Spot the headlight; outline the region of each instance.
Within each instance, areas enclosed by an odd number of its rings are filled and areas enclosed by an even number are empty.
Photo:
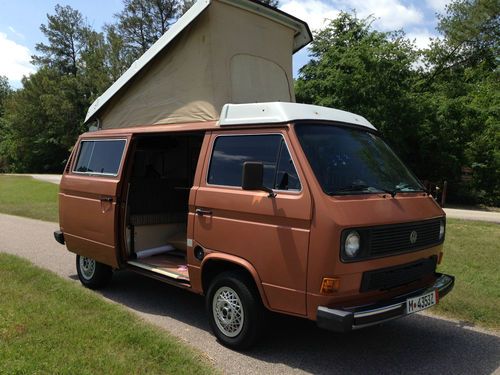
[[[444,236],[445,232],[445,223],[443,219],[440,223],[439,238],[439,240],[442,240]]]
[[[358,255],[360,248],[360,236],[358,232],[356,231],[351,231],[347,236],[345,241],[344,252],[347,257],[352,258],[353,258]]]

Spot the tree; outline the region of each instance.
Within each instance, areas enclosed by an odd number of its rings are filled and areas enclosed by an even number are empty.
[[[12,90],[9,84],[8,78],[5,76],[0,76],[0,172],[6,172],[8,169],[7,151],[9,139],[9,129],[7,121],[4,117],[5,113],[5,109],[6,103],[12,93]]]
[[[134,57],[129,53],[125,47],[125,42],[117,29],[116,25],[105,25],[105,31],[106,39],[105,44],[106,64],[109,77],[112,82],[116,81],[128,68],[134,62]]]
[[[111,71],[111,67],[108,59],[112,50],[107,43],[105,35],[102,33],[87,29],[84,36],[85,40],[80,57],[82,67],[79,72],[78,81],[82,84],[79,88],[84,96],[88,99],[88,103],[92,102],[99,96],[112,84]]]
[[[444,70],[459,67],[471,66],[486,63],[490,68],[494,68],[498,63],[497,58],[500,53],[500,3],[495,0],[456,0],[447,6],[446,14],[439,16],[438,29],[443,36],[443,40],[436,39],[428,56],[430,63],[436,68],[434,73],[440,73]]]
[[[442,34],[442,38],[435,41],[426,54],[428,68],[420,87],[422,94],[428,97],[431,109],[428,113],[435,113],[434,118],[426,124],[433,133],[442,135],[444,139],[433,145],[438,153],[442,153],[443,145],[453,146],[447,155],[443,155],[443,160],[448,161],[447,177],[454,182],[451,186],[451,193],[457,199],[472,203],[476,201],[500,205],[500,83],[498,69],[498,64],[500,33],[500,2],[488,0],[457,0],[448,5],[446,14],[441,16],[438,29]],[[460,182],[461,166],[473,167],[473,178],[471,182]]]
[[[12,92],[8,79],[6,76],[0,76],[0,118],[2,118],[4,114],[4,106],[7,99],[10,96]]]
[[[14,92],[6,104],[6,119],[8,124],[9,142],[7,153],[11,170],[23,172],[61,172],[69,152],[74,143],[76,138],[84,129],[82,125],[87,103],[84,103],[85,99],[81,97],[78,79],[71,74],[60,76],[57,70],[47,67],[43,67],[34,74],[22,80],[23,88]]]
[[[61,77],[68,74],[73,75],[81,83],[78,87],[80,95],[91,102],[111,84],[110,64],[108,63],[109,49],[104,34],[92,30],[79,11],[75,10],[69,6],[56,5],[54,15],[47,15],[47,24],[42,24],[40,28],[47,38],[49,43],[38,43],[35,48],[40,54],[33,57],[33,62],[41,67],[52,69],[58,72]],[[115,51],[113,46],[110,51]]]
[[[76,75],[79,67],[78,64],[79,57],[85,41],[85,34],[88,28],[81,13],[68,6],[64,6],[56,5],[54,15],[47,15],[48,23],[41,25],[40,29],[47,38],[49,43],[40,43],[36,44],[35,48],[40,54],[32,57],[35,64],[41,66],[49,66],[58,70],[64,74],[68,73]]]
[[[178,0],[124,0],[124,9],[119,13],[115,15],[118,20],[117,29],[123,40],[125,46],[131,55],[135,59],[148,50],[151,45],[163,35],[178,16],[180,10],[180,4]]]

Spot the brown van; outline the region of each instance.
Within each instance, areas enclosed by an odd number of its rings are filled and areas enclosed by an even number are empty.
[[[444,212],[383,140],[377,130],[363,117],[334,109],[300,104],[274,102],[270,103],[225,105],[219,121],[109,129],[86,133],[80,136],[62,177],[59,196],[60,210],[60,230],[55,233],[56,239],[76,254],[76,265],[81,284],[93,289],[105,286],[116,270],[127,269],[206,296],[206,309],[213,332],[223,344],[235,348],[246,348],[258,338],[266,310],[315,320],[319,327],[335,331],[345,331],[369,326],[414,313],[434,305],[453,288],[455,277],[436,273],[436,266],[441,262],[446,221]]]

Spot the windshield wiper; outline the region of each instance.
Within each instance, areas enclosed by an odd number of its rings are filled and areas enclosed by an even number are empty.
[[[363,191],[369,189],[374,189],[390,194],[394,197],[393,192],[393,191],[387,189],[374,186],[372,186],[364,184],[353,184],[351,185],[347,185],[340,188],[333,192],[328,192],[328,195],[334,195],[335,193],[342,192],[356,192]]]

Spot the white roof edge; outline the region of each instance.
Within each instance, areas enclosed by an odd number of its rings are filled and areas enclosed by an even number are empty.
[[[128,70],[105,91],[100,97],[95,100],[89,108],[85,120],[85,124],[143,68],[174,39],[206,9],[211,4],[212,0],[198,0],[180,19],[169,28],[165,34],[161,37],[138,59],[130,66]],[[225,3],[245,9],[268,17],[295,30],[294,47],[294,52],[311,42],[312,38],[309,28],[305,22],[285,13],[248,0],[219,0]]]
[[[229,126],[255,124],[286,123],[298,120],[308,120],[331,121],[346,123],[363,126],[375,130],[377,129],[366,119],[359,115],[336,109],[326,107],[296,103],[276,102],[271,102],[267,103],[235,104],[225,104],[222,110],[218,125],[222,127]]]

